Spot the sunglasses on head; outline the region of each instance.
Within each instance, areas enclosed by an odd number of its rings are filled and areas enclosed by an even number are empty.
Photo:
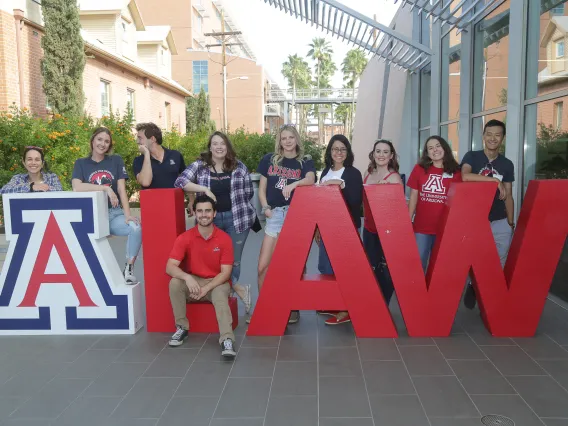
[[[36,146],[26,146],[25,149],[28,150],[32,149],[36,150],[43,151],[43,148]]]

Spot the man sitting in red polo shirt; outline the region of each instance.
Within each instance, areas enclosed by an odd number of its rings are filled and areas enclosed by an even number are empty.
[[[196,216],[196,226],[177,237],[168,260],[166,271],[172,278],[169,285],[170,297],[177,329],[169,342],[169,346],[180,346],[188,335],[190,325],[186,315],[186,303],[204,299],[212,302],[216,313],[220,334],[221,354],[226,357],[234,357],[236,354],[234,346],[234,336],[232,328],[232,316],[228,302],[230,287],[229,280],[231,275],[234,258],[232,243],[230,236],[212,224],[216,213],[216,202],[206,195],[199,195],[194,201],[193,206]],[[184,262],[184,269],[179,267]]]

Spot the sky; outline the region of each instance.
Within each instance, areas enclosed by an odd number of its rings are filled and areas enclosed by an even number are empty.
[[[248,44],[253,51],[257,58],[257,62],[264,67],[272,79],[276,81],[282,88],[287,87],[287,83],[281,73],[282,63],[286,61],[289,55],[297,54],[305,58],[309,49],[308,45],[314,37],[324,37],[330,41],[334,52],[333,57],[338,69],[332,80],[332,87],[343,87],[343,77],[341,71],[341,64],[348,50],[355,48],[351,45],[312,26],[270,5],[263,0],[223,0],[223,4],[232,20],[242,32]],[[377,13],[377,21],[388,26],[401,2],[395,4],[395,0],[338,0],[342,4],[371,18]],[[308,61],[313,69],[315,64],[309,59]]]

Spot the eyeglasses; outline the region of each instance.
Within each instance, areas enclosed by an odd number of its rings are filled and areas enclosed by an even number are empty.
[[[347,150],[346,148],[332,148],[332,152],[336,153],[340,153],[344,154],[348,151]]]

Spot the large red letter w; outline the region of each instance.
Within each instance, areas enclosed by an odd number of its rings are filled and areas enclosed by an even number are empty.
[[[360,337],[396,337],[397,333],[362,246],[361,241],[351,218],[340,190],[336,187],[297,188],[281,233],[259,297],[247,335],[282,335],[291,309],[308,310],[328,309],[349,311],[356,334]],[[317,224],[335,273],[335,279],[302,279],[303,271]]]

